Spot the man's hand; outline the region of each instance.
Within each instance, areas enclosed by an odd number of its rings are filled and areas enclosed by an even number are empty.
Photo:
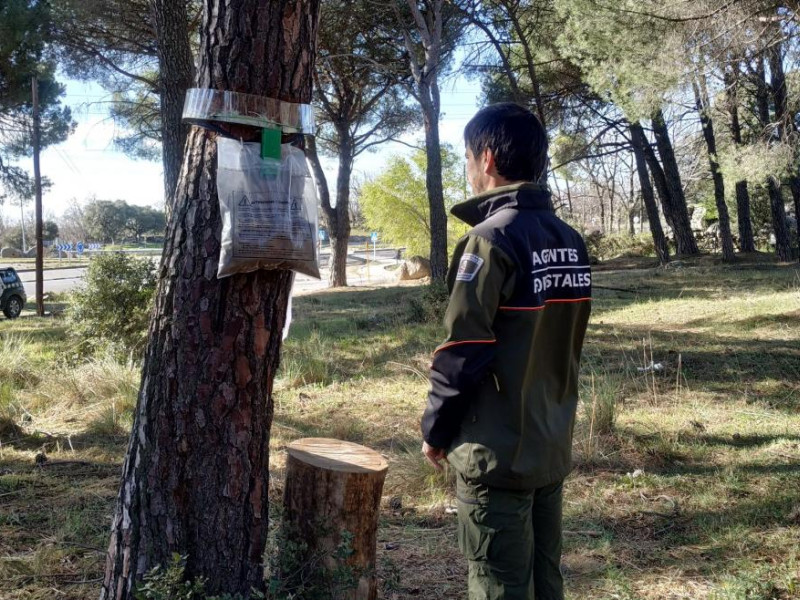
[[[446,451],[442,448],[435,448],[431,446],[426,442],[423,442],[422,451],[430,463],[439,471],[443,470],[443,467],[439,461],[446,460]]]

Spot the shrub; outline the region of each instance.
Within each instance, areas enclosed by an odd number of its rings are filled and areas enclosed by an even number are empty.
[[[186,557],[178,554],[173,554],[170,564],[163,567],[157,566],[144,575],[142,582],[134,590],[134,600],[244,600],[240,593],[233,595],[226,593],[219,595],[208,595],[206,591],[206,579],[202,577],[187,581],[185,574]],[[249,597],[254,600],[264,599],[265,595],[253,589]]]
[[[612,234],[608,235],[595,231],[585,236],[585,242],[590,256],[599,260],[607,260],[622,256],[655,256],[655,249],[652,237],[648,234],[629,235],[625,234]]]
[[[137,258],[123,253],[113,253],[99,256],[93,259],[88,269],[85,285],[74,293],[70,310],[72,332],[91,348],[106,344],[112,346],[114,350],[122,354],[140,355],[143,350],[156,283],[153,263],[148,259]]]
[[[449,294],[445,284],[437,281],[433,281],[423,288],[418,298],[411,298],[408,305],[407,314],[409,321],[420,323],[442,323],[449,298]]]

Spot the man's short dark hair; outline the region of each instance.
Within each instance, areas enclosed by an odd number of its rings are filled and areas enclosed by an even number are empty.
[[[508,102],[490,105],[479,111],[467,124],[464,131],[465,144],[476,158],[488,148],[493,152],[498,174],[511,181],[538,181],[545,171],[547,164],[548,139],[546,131],[537,117],[527,109],[515,103]]]

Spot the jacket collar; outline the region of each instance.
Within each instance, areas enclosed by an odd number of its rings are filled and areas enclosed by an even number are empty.
[[[450,213],[471,226],[475,226],[502,209],[509,208],[541,210],[553,211],[550,190],[546,185],[536,183],[526,182],[500,187],[485,191],[453,206]]]

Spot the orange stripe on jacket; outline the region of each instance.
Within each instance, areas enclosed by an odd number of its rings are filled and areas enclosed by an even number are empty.
[[[495,343],[497,340],[467,340],[465,341],[457,341],[444,344],[438,347],[434,352],[434,355],[441,350],[451,347],[459,345],[468,344],[488,344]]]
[[[499,310],[518,311],[534,311],[543,310],[547,304],[554,303],[571,303],[578,302],[591,301],[591,298],[587,297],[586,298],[570,299],[552,299],[545,301],[545,304],[540,306],[534,307],[518,307],[502,306],[498,307]]]

